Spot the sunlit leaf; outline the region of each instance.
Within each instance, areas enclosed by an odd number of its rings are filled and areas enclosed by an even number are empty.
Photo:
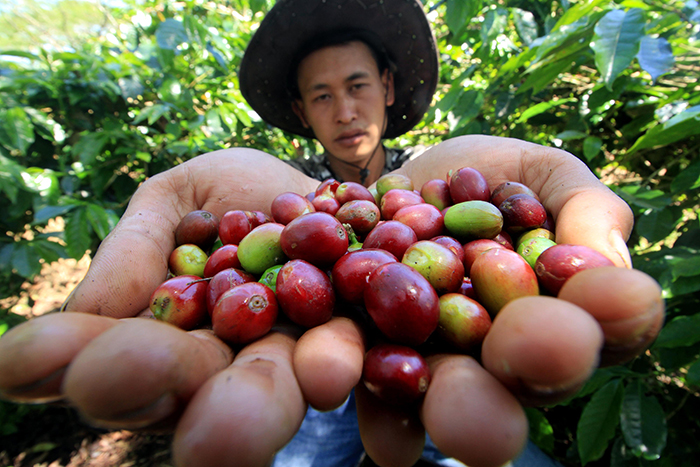
[[[614,10],[607,13],[597,24],[595,28],[595,33],[591,47],[595,53],[595,60],[596,66],[608,88],[612,90],[612,83],[624,69],[628,67],[639,51],[640,41],[644,34],[645,19],[642,9],[633,8],[627,11],[621,10]]]
[[[123,77],[118,79],[117,83],[121,91],[122,97],[126,99],[130,98],[135,99],[142,95],[145,89],[138,76],[132,76],[128,77]]]
[[[556,135],[556,138],[565,141],[583,139],[587,137],[587,133],[579,131],[573,130],[566,130],[561,132]]]
[[[554,448],[554,440],[555,440],[553,427],[541,411],[535,408],[529,407],[525,409],[529,424],[529,437],[539,448],[548,453],[552,452]]]
[[[13,107],[0,112],[0,143],[11,149],[25,153],[30,145],[34,142],[34,126],[23,108],[19,107]]]
[[[535,116],[548,111],[554,108],[576,101],[576,98],[565,98],[567,99],[562,99],[539,103],[531,107],[522,113],[516,123],[522,123]]]
[[[570,6],[562,16],[557,21],[552,30],[556,30],[564,26],[586,18],[597,6],[608,4],[608,0],[588,0],[590,1],[579,2]]]
[[[179,45],[188,40],[187,34],[181,21],[176,20],[172,18],[167,19],[159,25],[155,35],[158,46],[162,49],[169,50],[175,50]]]
[[[538,36],[537,24],[534,15],[529,11],[518,8],[512,8],[513,19],[518,33],[524,45],[530,45]]]
[[[643,149],[668,145],[697,134],[700,134],[700,105],[687,108],[674,116],[664,123],[656,125],[639,138],[633,146],[629,149],[628,154],[632,154],[639,150]]]
[[[670,71],[675,61],[671,47],[667,39],[663,37],[655,37],[645,36],[641,39],[639,52],[637,58],[642,69],[649,73],[652,77],[652,81],[656,81],[658,77]]]

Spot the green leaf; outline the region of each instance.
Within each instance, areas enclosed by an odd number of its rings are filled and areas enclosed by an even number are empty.
[[[556,138],[563,141],[567,141],[581,139],[586,138],[587,134],[583,132],[574,130],[566,130],[561,132],[556,135]]]
[[[158,46],[162,49],[170,50],[174,50],[181,44],[187,41],[188,37],[184,25],[179,21],[172,18],[167,19],[159,25],[155,35]]]
[[[473,0],[469,1],[459,0],[447,0],[445,19],[446,24],[453,35],[458,35],[466,26],[473,17],[474,17],[481,7],[481,0]]]
[[[583,410],[577,428],[577,440],[579,454],[582,464],[599,459],[605,451],[609,442],[613,437],[619,421],[619,415],[623,394],[623,388],[620,380],[616,379],[606,384],[594,394]]]
[[[572,59],[569,57],[546,65],[538,66],[531,68],[527,71],[528,76],[521,86],[517,89],[517,94],[521,94],[531,89],[534,94],[537,94],[545,88],[563,72],[572,68]]]
[[[639,185],[631,185],[616,190],[619,196],[631,205],[645,209],[661,209],[670,205],[673,199],[663,191],[659,190],[651,190]]]
[[[149,125],[152,125],[159,119],[164,115],[169,114],[171,108],[167,105],[160,104],[157,104],[144,108],[134,120],[133,124],[137,124],[147,119]]]
[[[632,154],[641,149],[665,146],[690,137],[694,135],[700,134],[700,104],[686,109],[673,117],[664,123],[654,126],[641,137],[636,142],[627,153]]]
[[[91,231],[85,208],[74,209],[67,219],[64,232],[65,232],[66,250],[70,257],[77,260],[81,258],[90,246],[90,235]]]
[[[21,241],[16,243],[16,245],[12,254],[11,262],[12,266],[20,276],[30,279],[40,273],[42,265],[40,261],[42,256],[33,248],[30,242]]]
[[[671,70],[675,62],[673,53],[670,45],[667,39],[663,37],[655,37],[645,36],[641,39],[639,52],[637,56],[638,61],[642,69],[651,75],[653,82],[656,82],[657,78]]]
[[[654,348],[669,348],[690,346],[700,341],[700,313],[690,316],[680,316],[667,323],[663,328],[653,345]]]
[[[484,102],[484,95],[482,91],[467,91],[462,94],[451,112],[448,113],[448,120],[450,123],[450,132],[454,134],[468,124],[468,123],[479,115],[482,106]]]
[[[649,396],[643,396],[641,383],[635,380],[625,388],[620,417],[621,428],[626,444],[637,457],[642,457],[648,460],[655,460],[659,458],[666,444],[667,430],[664,411],[656,398]]]
[[[700,188],[700,158],[695,160],[679,173],[674,179],[671,184],[671,191],[674,193],[678,193],[689,190]]]
[[[5,51],[0,51],[0,55],[11,56],[13,56],[25,58],[32,60],[38,60],[39,56],[36,55],[26,51],[18,50],[3,50]]]
[[[628,67],[639,51],[640,41],[644,34],[645,19],[642,9],[635,8],[627,11],[619,10],[611,10],[596,24],[594,37],[591,46],[595,53],[595,60],[596,66],[608,88],[612,90],[612,83],[624,69]]]
[[[687,384],[692,386],[699,387],[700,385],[700,359],[698,359],[688,368],[687,373],[685,378]]]
[[[559,29],[566,25],[586,18],[594,9],[600,5],[609,3],[608,0],[590,0],[588,1],[580,2],[570,7],[558,20],[552,30],[554,31]]]
[[[693,256],[695,257],[683,258],[676,262],[672,266],[672,276],[674,281],[682,277],[689,277],[696,276],[700,275],[700,256]]]
[[[550,110],[553,108],[561,106],[572,102],[576,102],[578,100],[575,98],[568,98],[564,99],[561,99],[544,102],[535,105],[531,107],[524,111],[516,122],[517,123],[522,123],[535,116],[541,114]]]
[[[57,242],[43,239],[42,240],[31,242],[36,251],[41,257],[45,263],[49,264],[61,258],[66,258],[65,247]]]
[[[34,126],[24,109],[20,107],[14,107],[0,113],[0,119],[2,122],[0,129],[0,143],[11,149],[16,150],[24,154],[28,148],[34,141]]]
[[[5,245],[0,248],[0,269],[9,269],[11,266],[11,260],[15,247],[16,243],[10,243]]]
[[[480,28],[480,34],[482,42],[485,44],[496,39],[497,36],[503,33],[505,28],[507,25],[507,10],[500,8],[488,10],[484,16],[484,20]]]
[[[535,408],[527,407],[525,410],[529,424],[529,437],[539,448],[548,453],[552,453],[554,446],[554,432],[553,428],[547,419],[541,411]]]
[[[524,45],[529,46],[538,36],[537,24],[534,15],[529,11],[518,8],[513,8],[511,9],[516,29]]]
[[[636,220],[635,227],[636,232],[650,242],[655,243],[664,239],[674,230],[676,224],[676,220],[670,209],[665,208],[663,209],[649,209]]]
[[[100,155],[110,136],[104,132],[84,133],[82,136],[72,149],[73,155],[79,158],[80,162],[87,167],[92,166],[96,161],[98,155]]]
[[[33,222],[36,224],[41,224],[45,223],[49,220],[58,216],[61,216],[65,214],[75,207],[75,205],[66,205],[64,206],[46,206],[38,210],[34,214],[34,218]]]
[[[584,156],[586,160],[591,161],[594,157],[598,155],[602,147],[602,141],[599,137],[590,136],[585,139],[583,145],[583,150]]]
[[[145,89],[138,76],[130,76],[128,77],[123,77],[118,79],[117,83],[121,91],[121,94],[124,99],[129,99],[127,98],[135,99],[142,95]]]
[[[601,387],[612,379],[617,376],[611,369],[605,368],[598,368],[594,373],[592,377],[587,381],[583,387],[574,397],[584,397],[597,391]]]
[[[110,218],[106,210],[100,206],[95,204],[88,204],[85,209],[85,214],[93,230],[102,241],[109,233],[113,226],[110,221]]]

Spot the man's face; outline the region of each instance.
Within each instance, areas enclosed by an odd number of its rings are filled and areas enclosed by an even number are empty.
[[[348,44],[327,47],[314,52],[302,60],[298,69],[298,85],[302,100],[297,100],[295,111],[306,127],[311,127],[316,137],[331,154],[345,162],[360,163],[367,160],[380,142],[384,123],[385,107],[393,104],[394,98],[393,79],[387,71],[381,76],[376,62],[368,46],[361,42],[352,42]]]

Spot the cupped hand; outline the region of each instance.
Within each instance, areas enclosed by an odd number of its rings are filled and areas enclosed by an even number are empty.
[[[582,162],[566,152],[517,140],[483,136],[468,136],[445,141],[407,164],[398,171],[410,177],[417,188],[432,178],[445,178],[448,171],[467,166],[474,167],[484,174],[492,189],[502,182],[515,181],[527,185],[537,193],[556,222],[556,242],[586,245],[603,253],[618,266],[580,272],[568,282],[557,298],[542,296],[514,300],[498,314],[482,347],[481,364],[470,357],[461,355],[434,355],[430,360],[433,378],[421,407],[416,410],[402,410],[384,406],[359,385],[356,392],[360,427],[365,448],[374,461],[383,466],[411,466],[422,452],[424,429],[443,453],[472,466],[501,465],[519,454],[527,438],[527,421],[522,407],[553,404],[575,394],[598,366],[626,362],[642,352],[658,334],[663,321],[664,306],[659,285],[646,274],[630,269],[630,256],[625,243],[633,226],[633,217],[629,207],[598,180]],[[296,345],[294,362],[298,380],[307,398],[311,403],[327,376],[314,368],[350,367],[356,374],[361,368],[360,360],[364,349],[360,330],[347,323],[335,323],[343,329],[343,352],[330,352],[332,337],[319,329],[304,336]],[[321,407],[331,406],[330,400],[342,400],[345,391],[338,391],[333,398],[326,390]]]
[[[66,312],[36,318],[12,329],[0,339],[0,396],[11,400],[36,403],[63,400],[76,408],[89,423],[108,428],[175,430],[174,454],[177,465],[266,465],[277,450],[284,446],[298,429],[307,408],[292,368],[292,353],[297,336],[295,330],[276,328],[269,335],[234,354],[230,347],[206,330],[184,331],[163,322],[137,317],[148,309],[151,292],[167,277],[169,252],[175,247],[174,231],[182,216],[195,209],[205,209],[219,216],[232,209],[267,211],[275,195],[289,190],[305,195],[319,184],[274,157],[257,151],[237,149],[206,154],[149,179],[138,189],[119,223],[98,249],[87,274],[64,307]]]

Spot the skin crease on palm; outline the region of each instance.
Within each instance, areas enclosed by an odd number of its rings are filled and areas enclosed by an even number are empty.
[[[147,309],[151,293],[167,276],[167,258],[174,245],[174,229],[181,218],[190,211],[203,208],[219,216],[232,209],[268,211],[273,198],[286,190],[306,195],[319,184],[271,155],[248,149],[230,149],[203,155],[147,180],[135,194],[119,224],[100,247],[83,282],[75,289],[66,308],[70,312],[34,319],[9,331],[0,340],[0,393],[7,399],[30,402],[64,399],[94,423],[105,427],[174,429],[174,462],[182,466],[263,466],[291,439],[304,417],[306,403],[323,410],[339,406],[359,381],[365,347],[362,327],[342,316],[306,332],[282,327],[234,354],[230,348],[206,331],[185,332],[156,321],[134,318]],[[567,396],[583,383],[600,362],[613,363],[630,359],[643,350],[659,332],[664,312],[659,286],[645,274],[629,269],[630,259],[625,244],[634,220],[628,206],[601,183],[579,160],[565,152],[516,140],[482,136],[467,136],[444,141],[397,171],[410,177],[417,186],[466,165],[482,171],[492,187],[504,181],[520,181],[536,191],[556,220],[557,242],[589,245],[608,256],[618,267],[583,272],[563,288],[559,298],[535,297],[513,301],[496,317],[482,351],[482,365],[463,355],[438,355],[430,358],[433,379],[422,405],[415,411],[384,407],[358,385],[357,396],[359,424],[366,450],[374,460],[385,467],[413,465],[422,450],[425,429],[443,453],[474,466],[500,465],[520,453],[527,438],[527,424],[522,405],[551,403]]]

